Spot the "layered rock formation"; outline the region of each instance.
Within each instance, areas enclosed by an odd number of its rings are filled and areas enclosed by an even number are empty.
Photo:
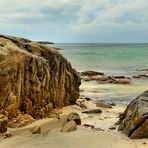
[[[56,50],[47,46],[22,38],[18,38],[9,36],[0,35],[0,113],[4,114],[10,119],[14,118],[23,113],[28,114],[36,118],[42,118],[46,116],[52,109],[52,108],[56,108],[64,106],[75,103],[79,96],[79,92],[80,78],[78,74],[72,67],[70,63]]]
[[[138,97],[129,104],[124,112],[120,117],[119,124],[120,122],[119,129],[119,130],[123,130],[130,138],[148,138],[148,91],[146,91]]]
[[[131,82],[131,78],[123,76],[108,76],[101,72],[94,71],[88,70],[89,71],[85,71],[81,72],[81,79],[85,81],[97,81],[97,83],[102,84],[109,84],[107,83],[112,84],[130,84]]]

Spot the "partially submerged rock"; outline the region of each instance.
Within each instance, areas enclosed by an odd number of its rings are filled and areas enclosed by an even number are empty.
[[[133,78],[138,79],[148,79],[148,75],[140,74],[141,75],[133,76]]]
[[[8,118],[11,119],[15,118],[21,114],[28,114],[36,118],[42,118],[48,115],[49,111],[50,113],[53,107],[54,108],[62,107],[67,105],[74,104],[79,97],[79,92],[80,78],[78,73],[74,70],[69,62],[55,49],[26,39],[9,36],[0,35],[0,112],[6,112]]]
[[[67,121],[75,120],[73,121],[75,121],[77,125],[81,125],[81,121],[80,117],[78,113],[73,112],[71,113],[67,116]]]
[[[81,72],[81,76],[93,76],[102,75],[100,76],[104,75],[104,73],[90,70],[85,71]]]
[[[121,76],[108,76],[103,73],[98,72],[94,71],[83,71],[85,72],[81,72],[81,79],[85,81],[97,81],[98,83],[105,84],[103,83],[107,84],[105,83],[118,84],[129,84],[131,83],[131,79],[129,77]]]
[[[119,128],[118,130],[122,130],[131,138],[148,138],[148,91],[145,91],[144,93],[139,96],[129,104],[124,112],[120,117]]]
[[[77,125],[75,121],[71,120],[72,121],[67,122],[63,127],[61,130],[61,132],[68,132],[73,131],[77,129]]]
[[[102,84],[106,83],[119,84],[130,84],[131,83],[131,79],[129,77],[119,76],[104,76],[104,77],[97,79],[97,82]]]

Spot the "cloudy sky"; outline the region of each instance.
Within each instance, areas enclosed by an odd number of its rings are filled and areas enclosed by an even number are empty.
[[[55,42],[148,42],[148,0],[0,0],[0,34],[6,34],[20,36],[35,40],[47,40]]]

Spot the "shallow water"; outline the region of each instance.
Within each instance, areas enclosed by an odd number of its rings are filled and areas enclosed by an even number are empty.
[[[135,80],[131,82],[133,83],[131,84],[124,85],[122,84],[96,84],[98,83],[94,81],[92,82],[86,82],[82,81],[81,89],[85,91],[80,93],[82,94],[80,95],[84,95],[93,99],[107,102],[114,102],[118,104],[127,104],[132,100],[138,96],[140,94],[145,91],[148,87],[148,81],[140,80]]]
[[[61,52],[63,56],[67,58],[72,64],[72,65],[75,69],[79,71],[88,70],[94,70],[103,72],[108,75],[120,75],[129,76],[131,77],[135,75],[142,74],[148,74],[148,72],[144,71],[137,71],[144,68],[148,68],[148,44],[102,44],[84,43],[86,44],[80,43],[82,44],[55,44],[50,46],[52,46],[61,48],[60,52]],[[148,80],[138,80],[132,79],[132,83],[130,85],[104,84],[98,84],[95,82],[82,82],[81,89],[85,89],[84,90],[81,94],[92,98],[97,100],[110,101],[114,101],[115,103],[119,103],[126,104],[132,100],[139,95],[139,94],[148,89]]]

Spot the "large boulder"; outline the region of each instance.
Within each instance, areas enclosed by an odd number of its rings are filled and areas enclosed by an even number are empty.
[[[119,125],[119,129],[117,130],[122,130],[131,138],[136,138],[134,139],[141,138],[148,138],[148,91],[145,91],[144,93],[139,96],[128,105],[126,109],[122,115],[120,115]]]
[[[80,78],[78,74],[72,67],[70,63],[55,49],[26,39],[8,36],[0,35],[0,112],[7,112],[9,119],[14,118],[20,114],[20,112],[25,114],[29,114],[35,118],[41,118],[43,117],[54,108],[61,107],[71,104],[75,103],[79,96],[79,92]]]

